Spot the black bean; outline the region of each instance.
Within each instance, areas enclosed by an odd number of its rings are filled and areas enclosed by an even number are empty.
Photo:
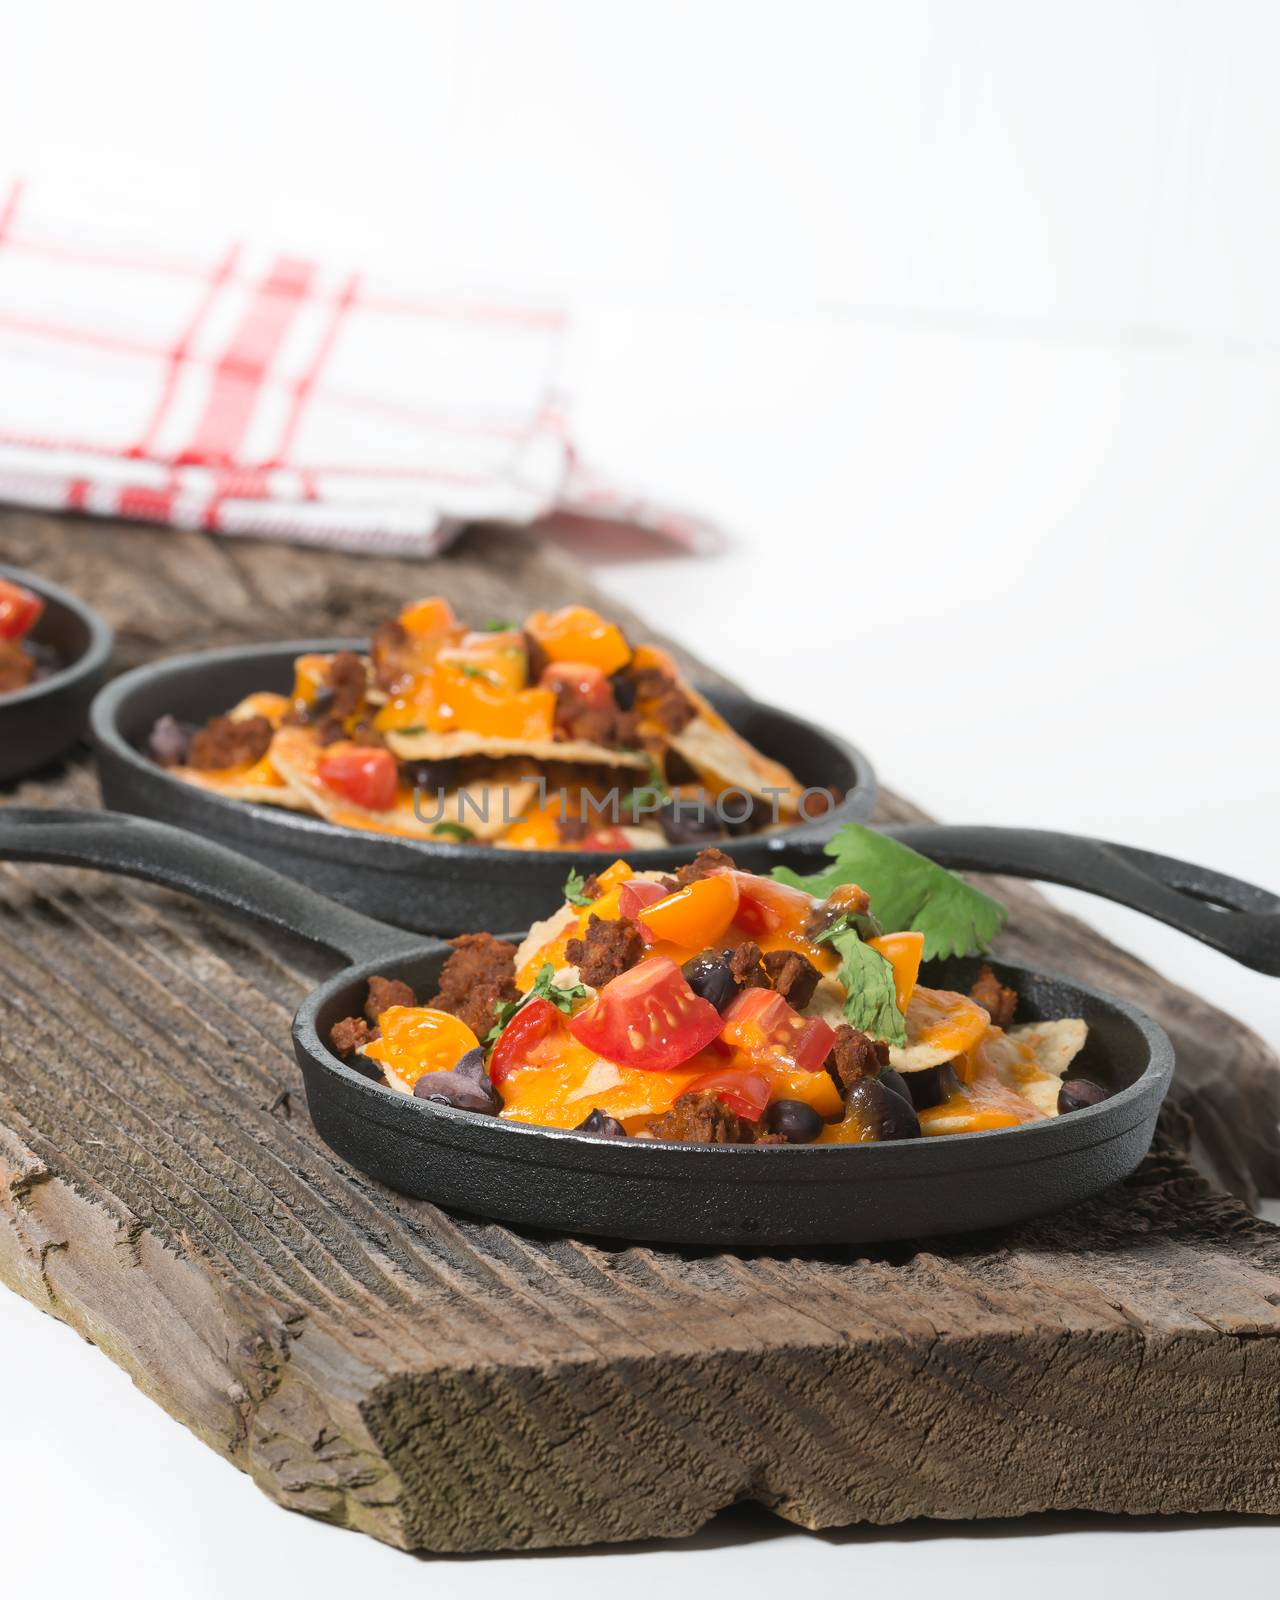
[[[597,1108],[593,1108],[586,1118],[574,1130],[599,1137],[616,1138],[627,1138],[627,1131],[620,1122]]]
[[[947,1062],[934,1067],[910,1072],[903,1076],[914,1108],[918,1111],[935,1107],[944,1103],[960,1086],[951,1063]]]
[[[148,738],[148,753],[153,760],[164,766],[180,766],[186,763],[192,737],[192,731],[172,716],[166,714],[156,721]]]
[[[674,845],[698,844],[723,837],[725,829],[715,812],[712,800],[708,796],[704,799],[689,797],[667,799],[657,812],[657,819],[667,842]]]
[[[847,1092],[845,1098],[846,1110],[855,1114],[872,1139],[879,1141],[901,1140],[920,1136],[920,1126],[914,1110],[901,1097],[882,1085],[877,1078],[864,1078],[856,1081]]]
[[[781,1099],[771,1103],[764,1114],[763,1123],[767,1132],[782,1135],[791,1144],[807,1144],[817,1138],[823,1127],[823,1119],[813,1107],[800,1100]]]
[[[722,1013],[738,993],[738,984],[734,977],[727,957],[707,951],[685,963],[681,970],[686,981],[695,994],[708,1001]]]
[[[406,783],[411,787],[429,793],[447,793],[458,787],[458,760],[416,760],[401,764]]]
[[[635,681],[623,670],[612,675],[609,680],[617,706],[622,712],[634,710],[636,694]]]
[[[486,1071],[484,1049],[476,1047],[464,1054],[452,1070],[424,1074],[414,1085],[414,1097],[476,1113],[494,1115],[501,1109],[501,1100]]]
[[[911,1092],[907,1082],[901,1074],[891,1067],[883,1067],[877,1075],[878,1081],[885,1087],[889,1089],[914,1108]]]
[[[1111,1097],[1109,1091],[1089,1079],[1073,1079],[1062,1082],[1058,1096],[1057,1107],[1060,1114],[1065,1114],[1082,1108],[1100,1103]]]

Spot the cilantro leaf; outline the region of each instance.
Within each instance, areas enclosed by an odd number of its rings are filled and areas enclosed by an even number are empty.
[[[471,841],[474,837],[472,830],[461,824],[449,821],[442,821],[433,826],[431,831],[433,836],[439,836],[451,838],[460,842]]]
[[[895,976],[892,966],[880,953],[864,942],[847,918],[843,917],[817,937],[815,942],[831,944],[842,958],[837,978],[846,988],[845,1017],[858,1030],[892,1045],[905,1046],[907,1038],[905,1020],[897,1005]]]
[[[570,869],[563,888],[565,898],[569,903],[581,907],[593,904],[592,898],[584,893],[585,877],[575,869]]]
[[[494,1043],[516,1014],[535,999],[542,998],[567,1015],[572,1012],[574,1001],[587,998],[587,988],[581,983],[565,987],[557,986],[554,981],[554,968],[550,962],[545,962],[539,970],[532,987],[515,1001],[503,1002],[495,1007],[495,1023],[483,1040],[486,1045]]]
[[[481,631],[492,633],[501,633],[513,630],[514,624],[502,619],[491,618],[482,623]]]
[[[773,868],[774,878],[824,899],[839,885],[856,883],[869,893],[875,918],[886,931],[918,931],[924,934],[924,959],[984,953],[1007,919],[1007,908],[951,872],[894,839],[860,824],[849,824],[840,829],[824,848],[834,864],[823,872],[803,877],[784,867]]]

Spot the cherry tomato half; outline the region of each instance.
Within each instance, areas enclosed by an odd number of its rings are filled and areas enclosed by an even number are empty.
[[[569,1029],[574,1038],[601,1057],[618,1065],[651,1071],[668,1072],[695,1055],[719,1035],[722,1023],[719,1013],[707,1001],[695,995],[675,963],[664,956],[645,961],[606,984],[593,1003],[570,1019]]]
[[[495,1085],[502,1083],[513,1073],[526,1066],[538,1064],[529,1059],[534,1047],[563,1030],[564,1018],[561,1012],[544,998],[538,997],[528,1002],[511,1019],[494,1046],[489,1063],[489,1076]]]
[[[395,758],[389,750],[340,742],[325,751],[318,764],[317,775],[326,786],[358,806],[371,811],[386,811],[395,804],[398,790],[398,772]]]
[[[35,624],[44,610],[44,600],[26,588],[0,579],[0,640],[13,641],[23,638]]]
[[[813,901],[805,892],[773,880],[742,872],[734,872],[739,892],[739,902],[733,919],[737,926],[754,938],[784,930],[800,933],[812,909]]]
[[[577,847],[584,850],[615,851],[629,849],[630,843],[625,833],[618,827],[607,826],[593,832],[582,839]]]
[[[779,995],[768,989],[753,988],[742,991],[730,1004],[724,1015],[722,1039],[757,1065],[817,1071],[823,1067],[834,1041],[834,1030],[821,1018],[801,1016]]]
[[[685,1093],[712,1092],[742,1119],[755,1122],[759,1119],[769,1101],[770,1087],[767,1078],[761,1073],[738,1069],[727,1069],[708,1073],[689,1084]]]
[[[664,899],[665,892],[661,885],[644,879],[633,879],[622,883],[619,898],[619,913],[621,917],[636,920],[646,906]],[[649,931],[643,921],[639,921],[638,926],[647,943],[654,943],[656,936]]]

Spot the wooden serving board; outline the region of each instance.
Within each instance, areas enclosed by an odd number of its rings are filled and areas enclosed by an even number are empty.
[[[292,1009],[325,969],[316,953],[148,887],[85,872],[0,866],[0,1279],[98,1344],[150,1395],[282,1503],[413,1550],[482,1551],[688,1534],[729,1503],[751,1499],[804,1526],[1016,1515],[1040,1510],[1280,1512],[1280,1234],[1227,1194],[1280,1189],[1280,1069],[1261,1040],[1018,885],[999,885],[1015,912],[1000,949],[1128,994],[1156,1014],[1176,1038],[1179,1083],[1154,1151],[1134,1178],[1079,1209],[1016,1230],[882,1249],[740,1255],[635,1247],[518,1231],[401,1198],[344,1167],[311,1130],[288,1042]],[[0,514],[0,557],[77,587],[117,624],[125,664],[176,646],[363,630],[410,593],[442,588],[471,614],[504,614],[590,592],[567,559],[499,532],[475,532],[447,559],[427,564],[340,556],[13,513]],[[94,804],[92,768],[85,759],[0,795],[0,803]],[[915,814],[887,795],[885,816]]]

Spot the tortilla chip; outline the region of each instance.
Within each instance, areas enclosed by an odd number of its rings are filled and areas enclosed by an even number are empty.
[[[966,996],[917,985],[906,1011],[907,1045],[890,1047],[890,1064],[902,1073],[929,1069],[963,1055],[982,1039],[990,1023],[988,1013]]]
[[[285,727],[277,731],[268,757],[290,789],[326,821],[342,826],[397,836],[448,842],[448,834],[436,831],[454,824],[465,827],[473,840],[489,840],[506,829],[535,796],[536,782],[521,765],[506,773],[497,767],[487,780],[477,780],[430,800],[430,820],[423,820],[415,813],[413,791],[402,784],[395,805],[384,812],[362,808],[334,793],[319,778],[318,769],[323,750],[309,729]]]
[[[649,772],[649,756],[630,750],[613,750],[585,741],[523,740],[458,731],[439,733],[425,732],[409,734],[388,732],[385,741],[400,760],[443,760],[481,755],[494,757],[521,756],[534,760],[619,767]]]
[[[179,767],[169,769],[171,776],[227,799],[274,806],[299,812],[313,812],[314,808],[306,796],[293,791],[270,766],[268,757],[248,768],[213,771]]]
[[[978,1131],[990,1128],[992,1112],[1009,1120],[1003,1125],[1014,1125],[1058,1116],[1057,1100],[1063,1073],[1084,1045],[1088,1028],[1082,1018],[1066,1018],[1020,1026],[1006,1033],[992,1027],[971,1053],[972,1080],[963,1085],[959,1099],[920,1114],[922,1131],[930,1136]]]
[[[677,678],[679,687],[698,713],[680,732],[667,734],[669,744],[715,793],[738,789],[768,804],[776,803],[780,816],[797,814],[804,790],[787,767],[765,756],[729,726],[723,717],[691,686]]]

